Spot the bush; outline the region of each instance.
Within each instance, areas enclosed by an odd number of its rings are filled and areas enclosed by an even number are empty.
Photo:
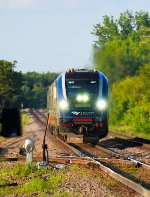
[[[134,130],[138,132],[149,133],[150,131],[150,86],[149,88],[150,80],[150,64],[146,64],[146,65],[140,67],[140,69],[137,75],[133,77],[127,77],[126,79],[114,84],[112,88],[112,91],[110,97],[110,124],[114,125],[131,126]]]
[[[126,115],[125,113],[124,118],[122,122],[124,124],[130,125],[134,128],[135,128],[136,131],[146,133],[150,133],[150,119],[149,115],[150,115],[148,104],[149,105],[148,103],[141,103],[141,106],[139,101],[138,105],[137,105],[133,108],[127,110]]]

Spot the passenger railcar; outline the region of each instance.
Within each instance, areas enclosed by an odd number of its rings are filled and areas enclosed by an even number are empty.
[[[106,77],[102,72],[95,70],[86,70],[82,69],[78,70],[71,69],[59,75],[57,78],[49,88],[47,96],[47,108],[49,115],[49,128],[52,133],[60,137],[69,142],[82,142],[96,143],[102,138],[106,136],[108,132],[108,81]]]

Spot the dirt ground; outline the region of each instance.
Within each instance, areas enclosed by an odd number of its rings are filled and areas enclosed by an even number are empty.
[[[42,149],[45,126],[42,126],[38,124],[37,120],[35,120],[30,114],[30,120],[25,129],[25,130],[24,134],[20,137],[5,138],[1,137],[0,138],[0,157],[11,157],[9,158],[18,157],[22,157],[21,153],[20,155],[20,150],[24,147],[26,138],[30,138],[33,139],[34,143],[33,157],[42,157],[42,155],[43,149]],[[48,146],[49,157],[56,157],[61,156],[72,155],[73,153],[65,149],[65,147],[56,141],[54,137],[47,132],[46,139],[46,143]],[[46,120],[45,123],[46,125]]]

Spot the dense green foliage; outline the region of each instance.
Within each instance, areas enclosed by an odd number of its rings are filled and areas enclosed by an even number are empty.
[[[150,45],[146,45],[133,41],[130,37],[125,40],[114,40],[110,42],[105,46],[102,46],[95,54],[95,56],[97,64],[96,68],[103,71],[107,76],[109,80],[111,86],[114,82],[119,81],[127,76],[134,76],[140,66],[144,64],[149,62],[150,58]]]
[[[119,125],[125,128],[130,127],[135,133],[137,136],[137,132],[142,133],[147,133],[148,138],[150,139],[150,18],[148,13],[143,11],[135,12],[135,14],[128,11],[121,13],[119,18],[115,20],[112,16],[104,16],[103,20],[103,24],[95,24],[93,33],[97,39],[94,43],[94,58],[95,67],[105,73],[108,78],[110,85],[110,122],[112,126],[116,125],[119,126]]]
[[[144,44],[143,37],[145,37],[144,39],[149,38],[148,35],[150,35],[150,18],[147,12],[140,11],[133,14],[132,12],[126,11],[120,15],[119,19],[115,20],[114,21],[113,17],[104,16],[103,21],[103,25],[99,24],[95,25],[93,33],[98,39],[94,42],[94,61],[96,68],[103,72],[107,75],[109,79],[110,85],[114,82],[118,81],[124,78],[128,75],[133,76],[141,65],[148,63],[150,59],[150,44]]]
[[[1,111],[5,104],[9,99],[11,96],[11,98],[15,95],[20,94],[22,85],[23,85],[23,76],[21,72],[17,72],[14,70],[16,62],[17,61],[11,62],[4,60],[0,60],[0,111]]]
[[[54,194],[58,192],[60,195],[65,196],[65,193],[62,192],[59,187],[65,180],[65,176],[62,171],[58,173],[58,172],[50,168],[48,169],[44,168],[46,169],[37,170],[37,167],[34,163],[33,165],[29,164],[23,165],[18,163],[14,165],[10,172],[10,169],[6,167],[1,170],[0,171],[1,178],[0,183],[0,192],[2,196],[13,196],[15,195],[28,196],[36,194],[39,196],[45,196],[49,195],[51,196],[55,196]],[[16,180],[20,180],[17,183]],[[14,184],[12,184],[13,182],[14,180]]]
[[[19,99],[20,99],[20,103],[22,103],[24,108],[45,108],[47,103],[47,94],[48,88],[53,81],[55,80],[58,75],[58,73],[49,73],[51,72],[46,73],[28,72],[24,74],[24,83],[22,87],[22,94]]]
[[[1,111],[4,106],[7,107],[11,107],[38,108],[44,108],[46,107],[47,99],[47,91],[50,84],[55,80],[58,75],[58,73],[52,73],[48,72],[46,73],[28,72],[24,74],[20,73],[22,72],[18,72],[14,71],[16,62],[17,61],[11,62],[4,60],[0,60],[0,109]]]
[[[125,40],[129,37],[131,37],[135,40],[140,40],[140,35],[141,29],[145,28],[146,27],[150,27],[150,20],[148,12],[141,11],[135,12],[135,14],[131,13],[133,12],[126,11],[120,14],[120,16],[118,19],[114,20],[113,16],[110,17],[106,15],[103,18],[103,25],[99,24],[94,25],[94,31],[91,33],[94,34],[97,38],[97,39],[94,43],[94,45],[97,47],[101,47],[99,46],[104,45],[110,41],[117,39]]]
[[[118,83],[113,84],[113,85],[110,97],[110,103],[111,107],[110,114],[110,121],[112,124],[123,125],[130,125],[134,129],[137,131],[141,132],[145,132],[149,133],[150,131],[150,64],[146,64],[146,65],[140,67],[139,73],[136,76],[132,77],[128,77]]]

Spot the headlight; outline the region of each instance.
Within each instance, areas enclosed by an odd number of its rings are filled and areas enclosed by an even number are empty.
[[[105,109],[107,106],[107,102],[104,100],[99,100],[97,103],[97,108],[101,110]]]
[[[89,100],[89,96],[85,94],[83,95],[79,94],[78,96],[77,94],[76,100],[80,102],[83,101],[83,102],[87,102]]]
[[[76,97],[77,101],[81,102],[79,101],[82,101],[82,95],[78,94],[80,95],[77,95],[77,99]]]
[[[66,110],[68,107],[68,105],[67,101],[63,100],[61,101],[60,101],[59,105],[62,110]]]
[[[82,100],[84,101],[82,102],[87,102],[89,99],[88,95],[83,95]]]

